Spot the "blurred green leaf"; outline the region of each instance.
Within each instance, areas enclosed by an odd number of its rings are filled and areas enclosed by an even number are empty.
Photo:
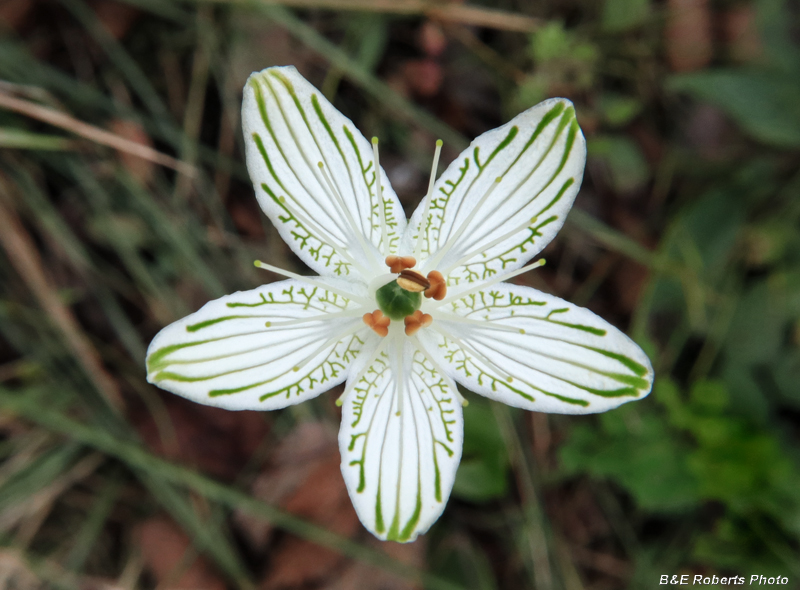
[[[631,122],[642,110],[644,105],[639,99],[632,97],[609,92],[601,94],[598,106],[603,118],[608,125],[615,127],[621,127]]]
[[[708,563],[719,568],[725,568],[735,572],[746,571],[759,571],[759,575],[773,576],[796,575],[775,553],[770,544],[775,544],[776,539],[771,539],[771,543],[765,543],[761,537],[753,534],[752,529],[738,517],[722,517],[710,531],[702,531],[694,543],[692,558],[701,563]],[[769,534],[780,535],[779,531],[769,530]]]
[[[635,27],[643,23],[649,15],[650,9],[650,0],[606,0],[604,6],[601,23],[604,30],[610,32],[621,32]]]
[[[639,415],[632,406],[624,406],[618,410],[601,415],[599,432],[586,424],[573,428],[568,442],[561,449],[560,458],[565,474],[585,472],[599,478],[610,479],[628,491],[642,509],[663,512],[675,512],[684,511],[697,505],[699,498],[698,485],[685,460],[687,445],[671,433],[665,423],[653,414]]]
[[[453,488],[453,495],[474,502],[481,502],[504,496],[507,490],[509,462],[505,444],[500,427],[489,403],[481,398],[471,396],[469,405],[464,408],[464,443],[461,461]]]
[[[594,136],[587,139],[587,148],[589,156],[601,159],[607,164],[611,179],[611,183],[618,192],[627,193],[641,187],[647,180],[649,176],[649,168],[645,159],[637,145],[629,138],[622,136]]]
[[[20,129],[5,127],[0,128],[0,148],[6,148],[44,150],[67,150],[72,148],[74,144],[70,139],[58,136],[35,133]]]
[[[745,291],[740,299],[735,313],[732,319],[725,347],[727,358],[731,363],[750,365],[758,363],[767,363],[775,359],[781,349],[788,324],[788,320],[785,295],[778,286],[772,286],[766,282],[760,281]]]
[[[773,65],[783,70],[787,74],[797,76],[800,71],[800,50],[797,45],[795,28],[797,23],[796,7],[791,4],[790,0],[756,0],[757,17],[761,39],[769,60]]]
[[[451,536],[442,540],[434,550],[431,559],[431,564],[434,572],[443,577],[466,588],[477,590],[496,590],[498,586],[490,559],[482,549],[467,538],[459,536]]]
[[[696,98],[709,102],[726,112],[743,130],[762,142],[780,147],[800,148],[800,74],[788,75],[783,71],[759,69],[720,70],[675,75],[668,81],[668,88],[674,91],[689,93]]]
[[[530,52],[534,60],[539,61],[546,61],[561,58],[569,53],[573,42],[571,37],[564,28],[563,24],[557,21],[553,21],[548,23],[537,31],[531,37]]]

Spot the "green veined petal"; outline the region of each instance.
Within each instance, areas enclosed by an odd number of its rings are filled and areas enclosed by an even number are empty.
[[[630,338],[593,313],[562,300],[527,287],[501,283],[490,289],[476,292],[442,307],[430,329],[420,336],[432,350],[437,351],[443,365],[464,386],[478,393],[513,406],[536,411],[562,413],[592,413],[606,411],[628,401],[640,399],[650,392],[653,380],[653,371],[645,354]]]
[[[148,381],[172,392],[200,403],[234,409],[272,410],[301,402],[329,389],[346,378],[350,365],[361,350],[365,329],[356,305],[339,294],[293,280],[268,284],[252,291],[236,293],[208,303],[198,311],[164,328],[152,341],[147,356]]]
[[[302,260],[321,275],[347,276],[372,269],[384,271],[383,260],[386,253],[395,253],[406,224],[403,210],[383,171],[379,175],[382,188],[383,209],[378,202],[371,146],[351,121],[338,112],[317,89],[310,84],[292,67],[276,67],[252,74],[245,88],[242,116],[248,168],[261,206],[289,245]],[[388,245],[383,245],[382,214],[386,216]]]
[[[426,221],[421,219],[426,207],[424,201],[411,218],[404,241],[408,244],[415,243],[420,225],[423,229],[422,267],[427,271],[436,269],[444,273],[450,285],[485,280],[500,272],[520,268],[547,245],[563,224],[580,186],[586,157],[585,141],[576,121],[574,107],[565,99],[550,99],[522,113],[505,125],[481,135],[454,161],[436,182]]]
[[[407,338],[398,338],[376,354],[373,359],[363,359],[354,365],[346,390],[339,441],[342,458],[342,469],[351,499],[364,526],[380,539],[408,542],[427,530],[439,518],[449,496],[461,454],[463,431],[461,407],[453,380],[442,374]]]

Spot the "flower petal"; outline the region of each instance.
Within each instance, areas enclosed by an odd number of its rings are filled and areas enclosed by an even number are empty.
[[[451,491],[461,454],[463,435],[462,413],[453,381],[438,371],[407,338],[393,339],[389,336],[387,350],[375,348],[371,359],[359,358],[353,366],[347,387],[339,439],[343,474],[351,499],[363,525],[380,539],[408,542],[425,532],[441,514]]]
[[[578,125],[572,104],[567,99],[550,99],[522,113],[506,124],[480,136],[453,162],[436,182],[423,227],[420,261],[425,270],[440,270],[452,285],[462,281],[485,280],[499,271],[519,268],[548,244],[563,224],[580,186],[586,157],[585,141]],[[419,227],[426,210],[424,200],[411,217],[404,239],[405,249],[413,249],[417,243]]]
[[[503,283],[465,297],[441,309],[430,328],[420,335],[429,350],[437,349],[441,364],[458,382],[475,392],[510,405],[536,411],[575,414],[602,412],[647,395],[652,387],[653,371],[646,355],[630,338],[590,311],[527,287]]]
[[[287,280],[266,285],[254,290],[232,294],[208,303],[198,311],[164,328],[152,341],[147,354],[148,381],[162,388],[200,403],[232,409],[274,410],[307,400],[345,380],[351,363],[361,350],[365,328],[357,305],[338,294],[293,280]]]
[[[360,266],[362,274],[366,268],[384,271],[383,260],[388,253],[395,253],[406,224],[403,210],[382,169],[380,174],[388,246],[384,249],[384,212],[377,197],[372,147],[350,120],[337,111],[322,94],[302,77],[294,67],[274,67],[251,75],[245,88],[242,117],[246,148],[246,161],[260,205],[296,254],[310,267],[320,274],[347,276]]]

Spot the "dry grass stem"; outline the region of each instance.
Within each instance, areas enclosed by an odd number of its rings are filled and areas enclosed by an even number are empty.
[[[194,167],[156,150],[81,121],[75,118],[47,107],[11,96],[4,92],[0,91],[0,107],[16,112],[71,132],[88,140],[132,155],[175,170],[184,175],[191,177],[195,176],[196,171]]]
[[[83,367],[87,375],[112,408],[120,412],[123,407],[123,401],[116,383],[102,365],[99,354],[82,330],[69,307],[65,305],[59,296],[55,287],[51,285],[45,273],[39,253],[10,204],[11,200],[7,185],[0,179],[0,243],[5,250],[12,264],[49,317],[62,333],[69,348],[77,360]]]
[[[409,15],[424,15],[437,21],[519,32],[532,32],[541,26],[540,19],[506,11],[475,6],[455,4],[440,4],[417,0],[256,0],[259,4],[270,5],[279,5],[296,8],[317,8],[333,10],[345,10]],[[229,3],[239,3],[243,0],[210,0]]]

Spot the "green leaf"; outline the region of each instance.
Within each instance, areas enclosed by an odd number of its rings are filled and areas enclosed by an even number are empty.
[[[643,103],[637,98],[607,92],[601,95],[599,99],[599,108],[604,119],[607,124],[616,127],[624,126],[629,123],[642,111]]]
[[[619,32],[633,28],[643,23],[650,13],[650,0],[606,0],[602,16],[602,27],[605,31],[612,32]]]
[[[673,512],[684,511],[696,505],[699,500],[697,484],[685,460],[686,447],[681,441],[672,435],[663,420],[653,414],[637,415],[637,411],[629,405],[601,416],[601,433],[586,425],[581,425],[573,430],[568,442],[561,448],[560,459],[566,473],[587,472],[596,477],[609,479],[628,490],[641,508],[658,512]]]
[[[457,473],[452,495],[474,502],[483,502],[504,496],[507,490],[509,460],[501,430],[490,404],[483,399],[472,396],[469,405],[463,408],[464,424],[464,440],[463,457]]]
[[[648,165],[637,145],[629,138],[622,136],[596,136],[587,140],[587,148],[590,157],[595,157],[605,161],[609,170],[611,183],[618,192],[625,193],[635,190],[643,185],[649,177],[649,170]]]
[[[773,146],[795,148],[800,147],[800,85],[797,81],[797,75],[788,75],[784,72],[765,69],[721,69],[710,71],[676,75],[669,80],[668,87],[674,91],[689,93],[696,98],[709,102],[723,110],[747,133],[756,139]]]

